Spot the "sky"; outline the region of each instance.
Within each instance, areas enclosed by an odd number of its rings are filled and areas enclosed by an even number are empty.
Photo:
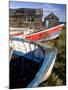
[[[39,9],[43,9],[43,16],[42,20],[44,20],[44,16],[45,18],[48,14],[53,13],[59,18],[59,21],[64,22],[66,21],[66,5],[64,4],[53,4],[45,3],[31,2],[15,1],[10,1],[9,3],[9,7],[14,9],[17,8],[28,8]]]

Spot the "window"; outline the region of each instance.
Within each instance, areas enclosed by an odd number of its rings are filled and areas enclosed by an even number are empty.
[[[34,16],[27,16],[27,21],[30,22],[34,22]]]
[[[29,15],[27,18],[27,21],[31,22],[29,21],[31,21],[31,17]]]
[[[31,17],[31,22],[34,22],[34,16]]]
[[[51,16],[51,19],[55,19],[55,17],[53,16]]]

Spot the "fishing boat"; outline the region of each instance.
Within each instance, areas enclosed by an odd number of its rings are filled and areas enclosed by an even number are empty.
[[[34,33],[34,29],[33,32],[30,30],[26,30],[28,29],[21,31],[23,30],[18,28],[17,30],[19,30],[18,33],[12,33],[12,35],[10,31],[10,36],[20,37],[23,38],[34,41],[38,41],[49,40],[57,38],[61,33],[62,27],[63,29],[64,24],[59,25],[48,29],[47,29],[37,32]],[[27,31],[25,33],[22,31]],[[30,33],[31,32],[33,33]]]
[[[41,83],[46,80],[47,80],[50,75],[56,59],[57,54],[57,50],[56,48],[52,48],[44,46],[43,46],[37,42],[21,38],[16,37],[12,37],[10,40],[10,48],[11,46],[10,53],[10,66],[9,64],[10,68],[9,72],[10,74],[10,79],[9,77],[10,81],[9,88],[13,89],[14,88],[27,88],[38,87],[40,83]]]

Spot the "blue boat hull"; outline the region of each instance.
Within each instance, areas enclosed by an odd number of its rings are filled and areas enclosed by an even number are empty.
[[[27,49],[25,49],[26,51],[25,53],[23,48],[23,52],[20,48],[20,46],[18,47],[17,51],[16,48],[14,49],[13,50],[12,56],[14,57],[23,57],[21,58],[23,59],[19,58],[19,61],[17,58],[15,63],[14,60],[16,59],[12,60],[12,58],[11,56],[10,64],[11,68],[10,66],[10,72],[11,70],[10,75],[10,79],[11,77],[10,82],[10,88],[23,88],[23,87],[26,88],[38,87],[40,83],[41,83],[46,80],[47,80],[51,73],[52,69],[54,65],[54,63],[56,59],[57,53],[57,49],[55,48],[49,48],[41,45],[36,42],[32,42],[27,40],[22,39],[18,38],[20,39],[16,38],[13,38],[12,41],[20,41],[22,44],[21,45],[24,44],[25,44],[25,47],[23,47]],[[28,50],[27,43],[31,46],[28,47],[30,47]],[[18,68],[19,71],[16,71],[18,70],[13,68]],[[30,79],[29,78],[31,79],[28,83],[27,81]],[[29,68],[28,70],[29,66],[31,66],[30,70]],[[35,46],[33,49],[33,45]],[[22,67],[22,69],[20,68],[18,67]],[[33,77],[31,78],[31,74]],[[36,70],[35,71],[35,72],[32,71]],[[22,73],[21,76],[20,74],[21,73]],[[20,77],[18,77],[19,75],[20,75]],[[19,84],[21,84],[21,86],[20,86]],[[16,42],[15,44],[17,45]],[[18,44],[19,45],[20,45],[20,43]],[[26,45],[25,43],[26,41]],[[24,77],[23,75],[24,73]],[[25,76],[25,80],[24,78]],[[14,85],[15,83],[15,87]],[[19,87],[17,86],[19,85]],[[34,69],[31,69],[32,68]],[[22,71],[23,70],[25,71]],[[17,73],[14,73],[15,72]]]

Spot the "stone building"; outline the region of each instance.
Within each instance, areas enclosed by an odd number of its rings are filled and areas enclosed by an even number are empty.
[[[32,29],[33,28],[39,30],[43,29],[42,28],[42,22],[43,10],[41,9],[35,9],[23,8],[19,8],[17,9],[9,9],[9,21],[10,27],[13,27],[18,28],[16,27],[24,28],[28,28]]]

